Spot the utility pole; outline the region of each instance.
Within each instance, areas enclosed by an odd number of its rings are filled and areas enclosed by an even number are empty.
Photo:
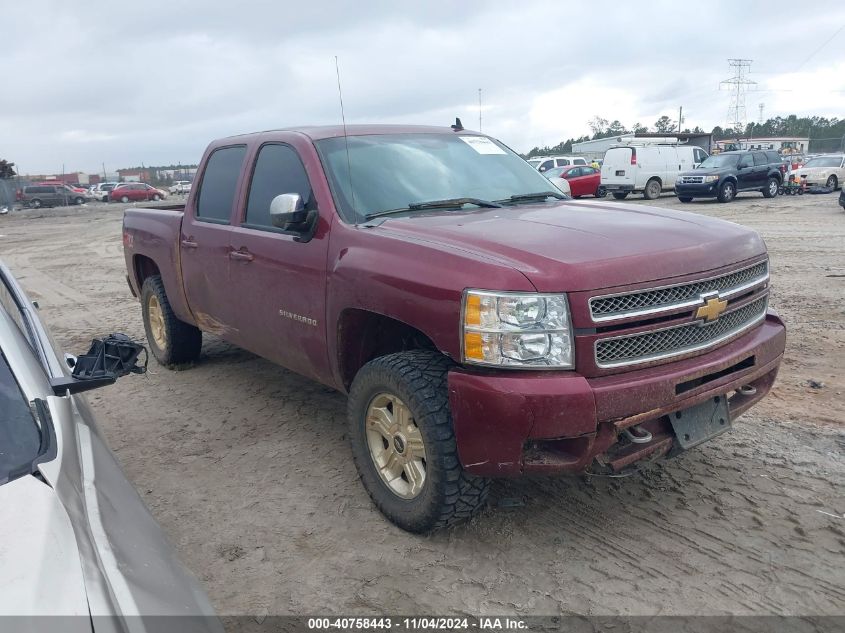
[[[720,89],[724,86],[729,87],[731,91],[731,99],[727,115],[727,124],[736,130],[737,138],[744,132],[746,124],[746,114],[745,97],[749,86],[756,86],[756,82],[747,78],[753,60],[747,59],[729,59],[728,62],[734,73],[732,77],[720,82]]]
[[[483,131],[482,130],[482,90],[480,87],[478,90],[479,116],[479,132]]]
[[[681,133],[683,118],[682,111],[683,113],[683,107],[681,106],[679,110],[678,129],[678,133]]]
[[[765,104],[761,102],[761,103],[758,104],[759,112],[759,117],[758,122],[762,127],[763,121],[763,115]]]

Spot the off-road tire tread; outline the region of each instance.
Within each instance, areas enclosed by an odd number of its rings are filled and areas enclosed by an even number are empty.
[[[416,533],[425,533],[448,527],[470,518],[485,505],[489,489],[489,479],[469,475],[462,467],[459,460],[448,399],[448,371],[452,363],[447,357],[437,351],[413,350],[379,357],[366,364],[357,374],[350,390],[348,405],[348,416],[354,461],[363,484],[374,503],[385,516],[401,528]],[[372,463],[365,437],[361,436],[359,414],[369,403],[362,401],[375,384],[389,387],[393,383],[407,393],[397,393],[412,411],[416,422],[426,436],[427,468],[427,486],[435,485],[434,499],[423,516],[410,517],[403,513],[395,512],[381,497],[391,498],[392,493],[377,479],[375,492],[367,485],[363,473],[365,468],[372,469]],[[437,473],[431,468],[435,460],[440,462],[443,479],[437,482]]]
[[[160,363],[165,366],[170,366],[188,363],[197,359],[200,354],[202,345],[202,332],[195,326],[181,321],[174,313],[169,303],[160,275],[151,275],[144,280],[141,293],[142,310],[145,315],[147,293],[152,292],[156,294],[162,310],[169,345],[169,349],[161,357],[156,351],[156,347],[149,330],[146,316],[144,320],[144,326],[149,346]]]

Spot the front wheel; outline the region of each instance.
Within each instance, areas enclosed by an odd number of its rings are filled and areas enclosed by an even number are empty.
[[[29,206],[32,208],[37,208],[35,209],[41,208],[42,204],[42,202],[38,199],[34,199],[30,201]]]
[[[122,196],[120,200],[121,200],[122,203],[128,203],[129,201],[129,199],[126,195]]]
[[[80,197],[76,197],[74,201],[75,204],[78,205],[82,205],[84,202],[84,198]]]
[[[683,203],[689,203],[694,199],[691,197],[680,197],[679,195],[679,201]]]
[[[766,187],[762,191],[764,198],[772,198],[778,195],[779,184],[777,179],[773,177],[769,177]]]
[[[153,194],[152,200],[157,202],[161,200],[161,196],[157,194],[155,194],[154,196]]]
[[[735,198],[736,194],[736,189],[735,185],[731,182],[726,182],[721,185],[719,190],[718,197],[719,202],[726,203],[731,201]]]
[[[410,533],[425,533],[454,524],[471,516],[484,505],[490,481],[467,474],[459,462],[448,400],[447,379],[450,361],[438,352],[416,350],[388,355],[370,361],[358,372],[351,387],[348,404],[348,423],[353,458],[362,483],[378,509],[393,523]]]
[[[830,188],[830,189],[834,190],[837,188],[838,182],[837,177],[834,175],[830,175],[827,180],[826,183],[826,187]]]
[[[177,318],[170,305],[160,275],[152,275],[144,281],[141,292],[142,315],[148,344],[158,362],[165,366],[181,364],[195,360],[200,354],[202,343],[202,332],[196,327]]]
[[[628,192],[613,192],[612,194],[615,199],[619,200],[623,200],[628,196]]]

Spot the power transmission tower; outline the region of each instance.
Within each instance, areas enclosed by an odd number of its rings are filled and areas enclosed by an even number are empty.
[[[765,105],[764,103],[760,103],[758,104],[759,112],[759,118],[758,122],[762,127],[763,121],[763,114]]]
[[[729,59],[728,62],[734,73],[731,78],[720,82],[720,89],[724,86],[731,87],[731,99],[727,116],[727,124],[735,129],[738,136],[745,131],[746,121],[746,114],[745,97],[749,86],[756,86],[756,82],[747,78],[753,60],[747,59]]]

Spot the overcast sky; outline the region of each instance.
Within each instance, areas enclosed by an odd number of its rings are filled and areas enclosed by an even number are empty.
[[[845,1],[747,3],[710,1],[705,3],[633,2],[387,0],[383,2],[196,1],[86,2],[4,0],[0,6],[0,157],[15,161],[24,172],[98,171],[130,166],[196,162],[210,139],[236,133],[304,124],[332,124],[340,121],[334,58],[339,57],[347,122],[449,124],[459,115],[468,129],[478,127],[478,88],[483,88],[482,129],[520,151],[589,133],[588,121],[595,116],[652,126],[663,113],[676,120],[679,105],[684,107],[685,127],[725,125],[730,93],[718,90],[719,81],[730,76],[727,57],[753,58],[751,77],[761,90],[747,95],[748,120],[757,120],[759,103],[765,103],[764,117],[792,114],[845,117]]]

